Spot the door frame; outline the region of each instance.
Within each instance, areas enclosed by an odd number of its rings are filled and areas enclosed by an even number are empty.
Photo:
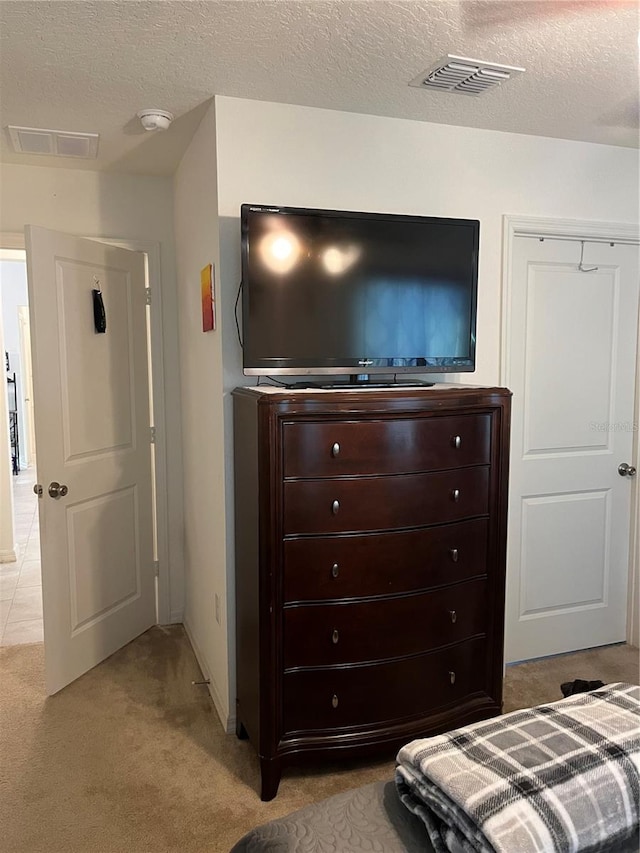
[[[151,292],[150,317],[150,339],[152,378],[153,418],[155,429],[154,473],[155,479],[155,518],[158,568],[157,605],[156,612],[158,624],[171,624],[170,601],[169,543],[168,539],[169,519],[167,476],[166,420],[162,302],[160,242],[123,238],[76,235],[82,238],[145,253],[147,258],[148,286]],[[0,232],[0,248],[25,250],[24,232]]]
[[[509,386],[510,368],[509,358],[511,339],[510,319],[512,283],[511,279],[513,244],[516,237],[529,237],[600,241],[609,241],[640,246],[640,233],[638,224],[541,217],[533,217],[505,214],[503,218],[503,242],[501,288],[500,384]],[[639,476],[632,482],[627,604],[627,643],[637,646],[640,642],[640,605],[638,600],[640,592],[640,524],[639,514],[640,504]],[[634,417],[637,426],[640,418],[640,325],[639,321],[636,357]],[[632,462],[636,467],[640,467],[639,443],[639,432],[636,428],[633,437]]]

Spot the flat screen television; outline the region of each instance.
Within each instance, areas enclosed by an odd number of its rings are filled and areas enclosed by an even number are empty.
[[[243,370],[245,375],[349,375],[353,381],[366,380],[370,375],[385,374],[395,379],[398,375],[474,371],[479,234],[479,221],[473,220],[243,204],[241,210],[242,250],[242,318]]]

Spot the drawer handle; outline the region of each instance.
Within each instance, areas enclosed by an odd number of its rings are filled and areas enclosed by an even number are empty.
[[[452,623],[455,624],[457,621],[457,614],[455,610],[450,610],[449,613],[450,618]]]
[[[339,703],[338,696],[334,694],[331,701],[332,706],[335,710],[337,708]]]
[[[457,563],[458,559],[459,553],[457,548],[451,548],[450,550],[450,554],[452,562]]]
[[[452,492],[452,498],[455,503],[459,502],[460,498],[460,490],[455,488]]]
[[[334,458],[339,456],[340,450],[340,445],[337,441],[332,445],[331,454]]]
[[[452,443],[455,449],[457,449],[457,450],[461,448],[462,440],[460,435],[457,435],[453,437]]]
[[[333,501],[332,506],[332,513],[336,516],[339,511],[340,507],[340,503],[337,499]]]
[[[339,565],[338,563],[334,563],[331,570],[331,574],[334,579],[338,577],[339,573]]]
[[[335,628],[332,633],[332,643],[336,645],[339,641],[339,631]]]
[[[454,686],[456,678],[456,673],[453,671],[449,671],[449,676],[450,684]]]

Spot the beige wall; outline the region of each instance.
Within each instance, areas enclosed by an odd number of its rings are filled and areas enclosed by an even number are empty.
[[[21,232],[26,224],[38,225],[78,235],[158,242],[160,246],[163,319],[163,343],[166,409],[166,436],[169,513],[170,621],[181,621],[183,612],[182,478],[177,312],[173,223],[173,196],[171,179],[107,174],[97,172],[4,164],[0,166],[0,232]]]
[[[179,304],[183,435],[185,534],[185,625],[206,678],[210,679],[210,692],[222,721],[230,717],[229,658],[226,596],[228,592],[225,549],[224,441],[222,417],[222,340],[220,328],[203,334],[200,289],[200,270],[211,262],[218,276],[219,268],[216,165],[215,114],[213,105],[203,119],[176,173],[174,183],[177,274]],[[219,600],[216,621],[216,595]],[[216,291],[219,296],[219,284],[216,280]]]

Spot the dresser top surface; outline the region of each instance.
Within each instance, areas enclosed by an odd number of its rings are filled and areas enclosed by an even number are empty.
[[[351,386],[345,383],[345,387],[320,388],[316,387],[302,388],[289,388],[282,386],[264,385],[240,386],[235,389],[233,393],[246,393],[258,397],[265,395],[272,397],[299,398],[305,396],[327,396],[336,394],[341,395],[388,395],[389,397],[418,395],[426,397],[468,392],[474,393],[481,392],[510,396],[511,392],[507,388],[489,386],[446,383],[436,383],[432,386],[404,385],[385,387],[379,387]]]

